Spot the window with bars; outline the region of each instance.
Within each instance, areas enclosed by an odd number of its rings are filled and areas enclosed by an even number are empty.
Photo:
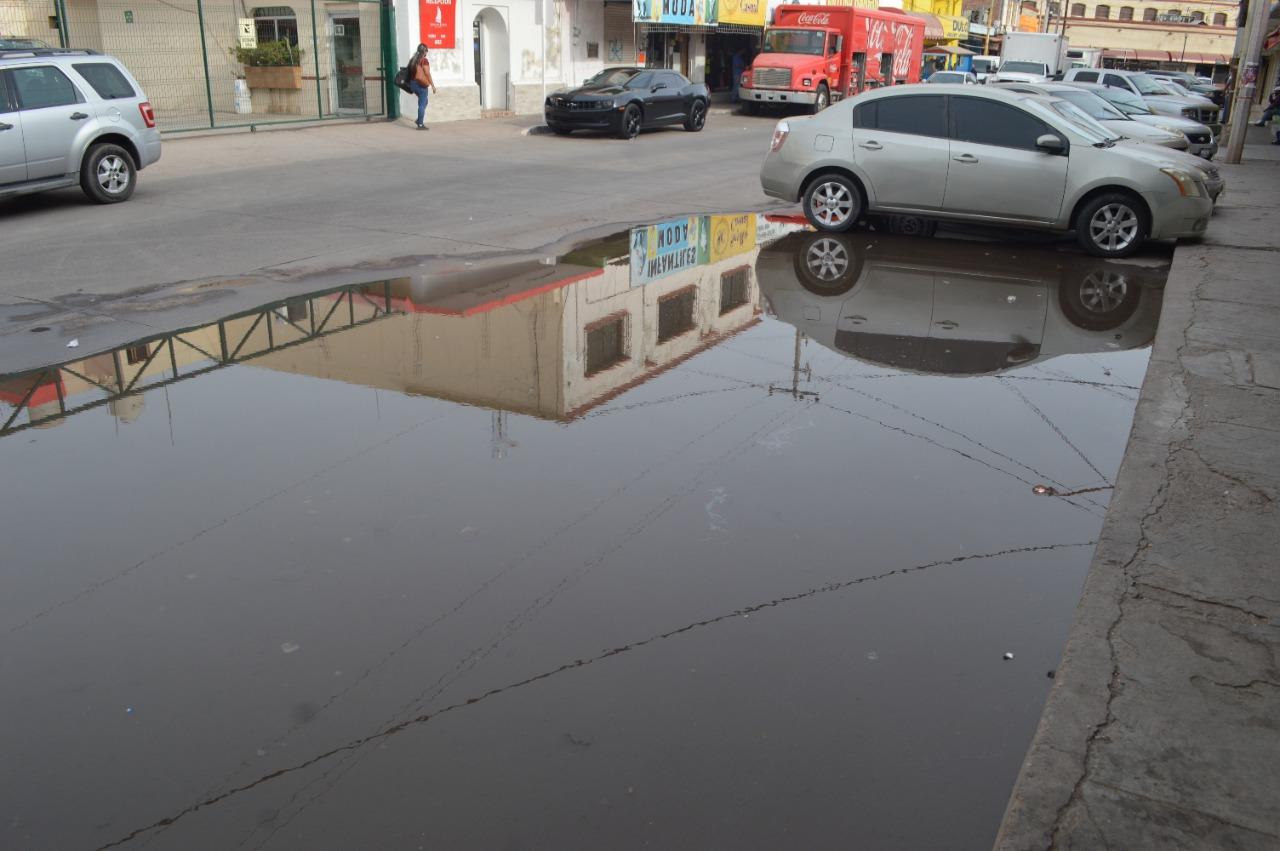
[[[1099,5],[1095,7],[1094,19],[1110,19],[1110,7],[1107,5]]]
[[[1216,13],[1213,17],[1212,22],[1214,26],[1225,26],[1227,23],[1227,15],[1224,13]]]
[[[127,364],[132,365],[143,363],[148,359],[150,353],[148,344],[139,344],[141,345],[130,346],[125,349],[126,360]]]
[[[1084,3],[1074,3],[1070,9],[1070,15],[1073,17],[1084,17],[1086,13],[1086,7]]]
[[[626,360],[626,314],[619,314],[594,323],[586,327],[586,356],[585,375],[591,376]]]
[[[720,298],[720,314],[723,315],[743,305],[747,304],[750,298],[750,291],[749,270],[747,266],[724,272],[721,277]]]
[[[1143,22],[1154,22],[1157,20],[1158,10],[1152,8],[1148,8],[1143,10]]]
[[[256,7],[252,10],[258,42],[286,40],[293,46],[297,46],[299,42],[296,14],[291,6],[270,6],[266,7]]]
[[[694,328],[694,311],[696,292],[696,287],[688,287],[660,298],[658,305],[658,343],[664,342],[686,333]]]
[[[1119,9],[1119,20],[1124,21],[1129,21],[1133,20],[1134,12],[1135,11],[1133,7],[1124,6]]]

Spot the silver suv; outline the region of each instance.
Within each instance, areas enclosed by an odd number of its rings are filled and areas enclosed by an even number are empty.
[[[152,108],[135,79],[118,60],[92,51],[37,48],[24,50],[0,50],[0,198],[79,185],[87,196],[98,203],[116,203],[127,200],[136,188],[137,172],[161,158],[161,139]]]

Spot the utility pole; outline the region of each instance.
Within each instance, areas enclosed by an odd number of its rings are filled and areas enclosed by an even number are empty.
[[[984,55],[990,55],[990,51],[991,31],[994,25],[994,13],[996,0],[990,0],[986,22],[986,31],[984,41]]]
[[[1256,89],[1260,54],[1268,20],[1269,0],[1250,0],[1244,36],[1241,42],[1242,48],[1237,66],[1236,95],[1231,108],[1231,120],[1228,139],[1226,162],[1233,164],[1240,163],[1249,120],[1249,113]]]

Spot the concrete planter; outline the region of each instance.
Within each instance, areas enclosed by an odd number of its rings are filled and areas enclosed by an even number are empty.
[[[302,70],[300,66],[281,66],[261,67],[245,66],[244,71],[245,79],[251,89],[283,89],[300,90],[302,86]]]

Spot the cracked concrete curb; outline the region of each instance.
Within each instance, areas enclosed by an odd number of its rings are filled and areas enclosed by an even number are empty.
[[[1280,287],[1266,250],[1275,238],[1251,229],[1259,188],[1273,215],[1280,207],[1280,171],[1263,162],[1229,169],[1229,179],[1245,187],[1245,202],[1218,211],[1208,241],[1178,247],[1168,281],[1160,324],[1121,470],[1055,683],[1009,803],[995,846],[1000,851],[1081,848],[1280,848],[1280,696],[1280,571],[1271,568],[1280,539],[1276,500],[1280,498],[1280,397],[1267,378],[1280,359]],[[1225,245],[1211,239],[1219,234],[1258,239],[1257,244]]]

